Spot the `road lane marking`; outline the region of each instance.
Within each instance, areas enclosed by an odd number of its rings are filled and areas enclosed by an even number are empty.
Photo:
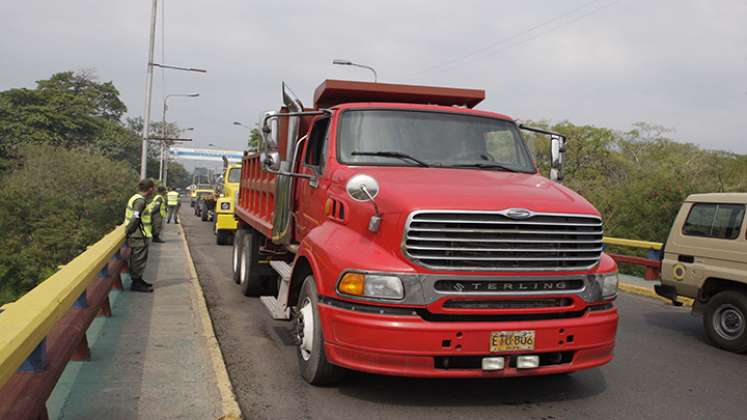
[[[192,284],[194,288],[196,297],[196,308],[202,321],[203,333],[207,340],[208,349],[216,378],[217,386],[221,396],[223,416],[220,418],[227,420],[240,419],[244,418],[233,390],[224,361],[207,307],[206,301],[200,284],[193,259],[186,239],[186,235],[181,224],[179,224],[179,229],[183,247],[188,263]]]

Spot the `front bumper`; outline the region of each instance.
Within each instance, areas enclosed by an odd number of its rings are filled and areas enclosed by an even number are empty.
[[[606,364],[612,360],[618,317],[616,308],[597,311],[586,311],[581,317],[535,321],[470,322],[429,322],[416,315],[382,315],[349,310],[326,304],[320,304],[319,311],[325,339],[325,352],[331,363],[350,369],[386,375],[421,377],[503,377],[541,375],[576,371]],[[534,330],[536,334],[535,350],[505,353],[489,353],[489,343],[491,331]],[[502,371],[484,371],[479,368],[451,368],[437,367],[445,358],[457,361],[451,365],[488,356],[507,356],[509,361]],[[518,369],[510,362],[519,354],[545,355],[550,356],[563,355],[563,361],[529,369]]]
[[[216,231],[222,230],[227,231],[236,231],[238,227],[238,222],[235,217],[233,213],[216,213]]]

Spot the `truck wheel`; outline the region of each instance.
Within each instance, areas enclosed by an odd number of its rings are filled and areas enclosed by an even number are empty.
[[[254,230],[249,230],[243,236],[241,258],[239,262],[240,280],[241,291],[246,296],[260,296],[266,293],[266,285],[273,279],[270,272],[271,268],[259,263],[259,244],[260,242],[259,233]]]
[[[236,284],[240,284],[240,266],[241,256],[243,251],[242,247],[243,239],[245,232],[244,230],[238,230],[235,235],[233,243],[232,260],[232,267],[233,279]]]
[[[747,352],[747,295],[736,291],[722,291],[713,296],[707,304],[703,320],[706,334],[710,341],[720,348],[737,353]]]
[[[219,245],[228,245],[230,242],[230,232],[223,230],[218,230],[216,234],[216,244]]]
[[[309,384],[322,386],[335,384],[341,380],[345,373],[344,369],[330,363],[327,358],[324,349],[324,339],[320,321],[318,308],[319,302],[314,277],[310,275],[304,279],[297,305],[298,310],[295,320],[298,346],[296,351],[301,375]]]
[[[208,212],[206,203],[202,202],[200,205],[200,213],[201,221],[203,221],[203,222],[208,220]]]

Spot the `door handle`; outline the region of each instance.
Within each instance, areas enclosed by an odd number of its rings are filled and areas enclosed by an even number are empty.
[[[679,262],[688,263],[694,263],[694,257],[689,255],[678,255],[678,260]]]

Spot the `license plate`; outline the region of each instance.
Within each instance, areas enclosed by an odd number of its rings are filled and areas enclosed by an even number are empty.
[[[520,331],[497,331],[491,332],[490,343],[490,351],[493,352],[514,351],[523,350],[534,350],[535,346],[535,330],[522,330]]]

